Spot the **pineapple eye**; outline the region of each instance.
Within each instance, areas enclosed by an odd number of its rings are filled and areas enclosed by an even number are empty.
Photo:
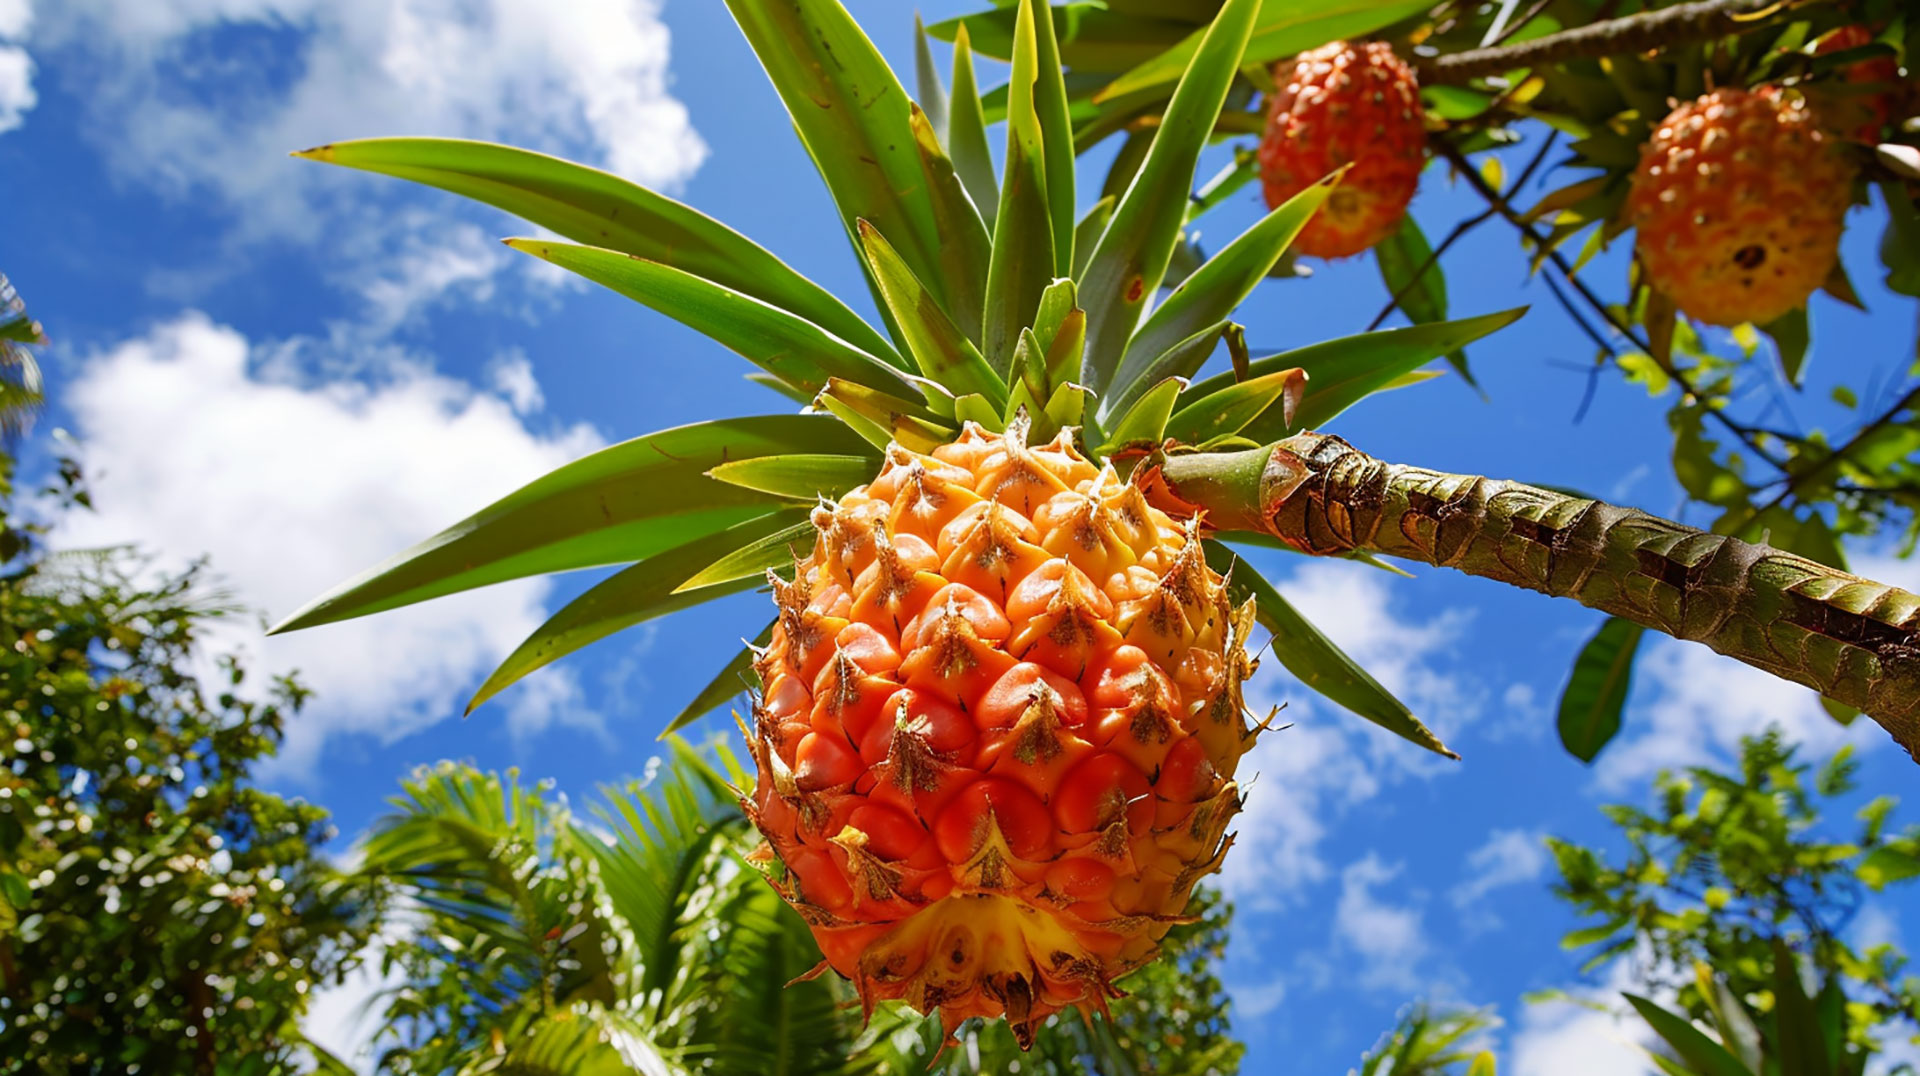
[[[1757,269],[1766,262],[1767,254],[1765,247],[1756,243],[1742,247],[1733,254],[1733,261],[1742,268],[1749,271]]]

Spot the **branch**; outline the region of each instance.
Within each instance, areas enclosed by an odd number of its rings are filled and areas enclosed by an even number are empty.
[[[1477,49],[1416,60],[1416,69],[1422,85],[1458,84],[1515,70],[1578,59],[1644,52],[1758,29],[1773,9],[1788,6],[1780,0],[1699,0],[1670,7],[1598,22],[1516,44]]]
[[[1173,514],[1202,517],[1219,531],[1248,531],[1268,535],[1305,554],[1330,555],[1358,551],[1415,560],[1582,603],[1681,639],[1693,641],[1867,713],[1920,760],[1920,596],[1857,577],[1768,546],[1703,531],[1632,509],[1515,483],[1381,462],[1331,435],[1303,433],[1266,447],[1240,452],[1188,453],[1158,457],[1136,475],[1152,501]]]

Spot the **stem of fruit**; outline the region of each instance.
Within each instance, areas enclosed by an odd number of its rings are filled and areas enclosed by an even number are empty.
[[[1463,51],[1420,61],[1416,70],[1422,85],[1458,84],[1515,70],[1571,60],[1651,51],[1760,28],[1771,9],[1793,6],[1777,0],[1698,0],[1692,2],[1602,21],[1518,43]]]
[[[1162,454],[1141,468],[1138,479],[1158,506],[1178,515],[1200,514],[1215,531],[1257,531],[1305,553],[1323,555],[1360,551],[1418,561],[1565,598],[1685,640],[1692,640],[1865,712],[1920,760],[1920,596],[1857,577],[1770,547],[1709,533],[1629,508],[1506,481],[1380,462],[1330,434],[1302,433],[1266,447],[1242,452]]]

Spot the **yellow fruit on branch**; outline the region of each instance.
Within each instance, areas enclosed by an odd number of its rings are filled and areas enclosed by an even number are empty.
[[[1690,317],[1713,325],[1767,324],[1802,305],[1833,273],[1849,201],[1851,173],[1802,97],[1770,88],[1754,91],[1726,88],[1675,108],[1653,131],[1632,179],[1626,211],[1636,232],[1635,252],[1647,281]]]

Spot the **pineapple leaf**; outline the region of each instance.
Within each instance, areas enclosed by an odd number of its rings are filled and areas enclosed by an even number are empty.
[[[1048,0],[1035,0],[1039,10],[1047,15],[1033,20],[1037,66],[1032,105],[1038,120],[1054,253],[1052,276],[1065,277],[1071,275],[1074,257],[1076,159],[1069,98],[1055,25]]]
[[[1291,415],[1297,407],[1306,382],[1306,375],[1295,368],[1270,373],[1241,382],[1187,404],[1174,414],[1167,424],[1165,436],[1195,444],[1238,433],[1278,401],[1284,414]]]
[[[1016,377],[1010,368],[1021,329],[1032,324],[1043,293],[1054,278],[1056,243],[1049,189],[1048,156],[1041,116],[1038,84],[1042,79],[1032,0],[1021,0],[1010,88],[1004,173],[988,279],[989,306],[984,313],[984,348],[989,365],[1010,382]]]
[[[1079,293],[1088,315],[1088,349],[1081,381],[1099,393],[1106,391],[1145,308],[1162,281],[1184,223],[1185,206],[1200,152],[1207,142],[1240,63],[1260,0],[1226,0],[1181,80],[1138,174],[1129,186],[1094,249]]]
[[[1229,329],[1238,327],[1227,321],[1221,321],[1206,327],[1175,343],[1143,368],[1110,403],[1101,407],[1103,415],[1126,412],[1140,399],[1172,377],[1189,378],[1205,364]],[[1181,394],[1191,400],[1199,397],[1192,391],[1188,390]]]
[[[1252,361],[1247,375],[1256,376],[1295,366],[1307,372],[1307,389],[1291,423],[1275,411],[1264,414],[1243,432],[1246,436],[1265,444],[1300,429],[1318,429],[1364,397],[1393,386],[1399,379],[1423,365],[1519,319],[1527,310],[1523,307],[1475,317],[1373,332],[1328,341]],[[1196,399],[1234,383],[1235,374],[1224,373],[1192,385],[1185,396]]]
[[[703,472],[729,460],[796,453],[862,453],[862,442],[847,426],[826,415],[753,416],[699,423],[658,432],[606,448],[555,470],[311,603],[272,629],[279,633],[352,618],[511,579],[631,561],[707,537],[780,506],[779,498],[708,479]]]
[[[1167,42],[1205,23],[1208,5],[1190,0],[1161,0],[1153,13],[1124,10],[1129,5],[1081,1],[1050,8],[1059,42],[1059,59],[1077,72],[1112,74],[1124,71],[1160,53]],[[1012,55],[1015,26],[1013,5],[996,0],[996,9],[950,18],[928,28],[929,35],[940,40],[954,40],[960,32],[977,34],[981,54],[1005,61]]]
[[[1008,386],[949,317],[884,236],[866,220],[856,222],[861,247],[883,301],[899,327],[913,361],[923,375],[955,393],[978,392],[1003,404]]]
[[[791,508],[758,516],[714,535],[705,536],[644,559],[602,581],[558,611],[517,647],[484,682],[467,706],[468,713],[529,674],[589,644],[625,628],[727,594],[751,588],[754,577],[740,578],[691,591],[678,589],[683,582],[713,561],[716,553],[727,553],[807,520],[810,508]]]
[[[1367,34],[1432,6],[1430,0],[1268,0],[1251,34],[1242,63],[1267,65],[1333,41]],[[1096,102],[1132,95],[1165,94],[1206,47],[1199,31],[1127,71],[1096,95]]]
[[[949,110],[949,149],[956,172],[984,220],[991,226],[998,214],[998,188],[986,133],[988,124],[980,106],[980,98],[972,63],[972,54],[966,29],[962,26],[954,41],[954,91]]]
[[[510,239],[508,245],[573,272],[650,307],[701,332],[798,389],[816,393],[834,376],[900,394],[918,394],[896,369],[804,319],[745,294],[657,262],[609,250],[537,239]]]
[[[816,394],[807,392],[763,371],[752,371],[742,376],[748,381],[769,389],[804,407],[811,404]]]
[[[822,394],[816,401],[818,405],[823,406],[848,429],[883,454],[889,449],[892,439],[888,429],[831,395]]]
[[[1686,1070],[1706,1076],[1752,1076],[1748,1069],[1726,1048],[1709,1037],[1688,1019],[1674,1013],[1643,997],[1630,993],[1622,993],[1624,997],[1647,1023],[1686,1064]],[[1801,1069],[1789,1069],[1795,1072],[1808,1071]]]
[[[1151,380],[1150,365],[1165,352],[1203,328],[1229,316],[1263,279],[1327,198],[1345,171],[1341,170],[1302,191],[1277,208],[1221,250],[1178,286],[1133,335],[1114,382],[1121,394],[1139,378]],[[1189,376],[1193,369],[1178,372]]]
[[[928,172],[928,149],[914,129],[914,109],[905,90],[871,41],[837,0],[725,0],[774,85],[829,188],[848,233],[858,247],[855,221],[865,219],[890,238],[915,276],[929,285],[942,309],[968,319],[965,307],[982,308],[987,245],[985,226],[950,174],[944,179]],[[937,208],[935,200],[958,197],[967,211]],[[943,235],[940,225],[943,218],[963,230]]]
[[[873,461],[868,455],[790,454],[731,461],[709,470],[706,475],[719,481],[779,497],[808,500],[821,496],[836,497],[867,481],[873,475]]]
[[[902,361],[885,337],[829,293],[738,232],[692,208],[606,172],[531,151],[488,143],[436,138],[385,138],[335,143],[296,153],[297,157],[398,177],[438,188],[497,207],[579,243],[615,250],[661,263],[753,297],[817,325],[866,352],[899,366]]]
[[[920,16],[916,13],[914,20],[916,89],[918,102],[930,126],[942,145],[946,145],[950,136],[950,108],[948,94],[936,67],[926,31]]]
[[[1165,431],[1184,382],[1176,377],[1168,377],[1143,394],[1118,420],[1099,452],[1104,457],[1127,447],[1158,448],[1164,439]]]
[[[814,524],[807,519],[727,553],[676,586],[672,593],[678,594],[744,579],[762,579],[767,570],[787,567],[800,558],[796,551],[796,544],[809,547],[816,535]]]
[[[956,419],[963,422],[972,422],[992,432],[1002,432],[1006,429],[1001,413],[984,397],[978,394],[967,394],[956,398]]]
[[[1278,590],[1229,548],[1218,541],[1206,541],[1207,560],[1214,570],[1227,577],[1230,597],[1237,604],[1251,597],[1255,600],[1257,621],[1273,634],[1273,654],[1303,684],[1358,715],[1422,747],[1450,758],[1458,758],[1402,703],[1284,599]]]
[[[1072,277],[1077,280],[1085,278],[1087,264],[1091,257],[1095,244],[1107,228],[1118,201],[1118,196],[1108,195],[1101,198],[1084,214],[1075,229],[1075,256]]]
[[[769,623],[755,638],[750,647],[741,647],[721,670],[682,710],[658,736],[663,739],[710,712],[730,699],[741,694],[758,681],[753,675],[754,649],[771,645],[774,623]]]
[[[957,432],[954,428],[922,418],[916,404],[835,379],[817,400],[845,419],[849,414],[870,425],[874,431],[897,440],[914,451],[927,452],[951,439]],[[888,446],[883,443],[878,446],[885,452]]]

